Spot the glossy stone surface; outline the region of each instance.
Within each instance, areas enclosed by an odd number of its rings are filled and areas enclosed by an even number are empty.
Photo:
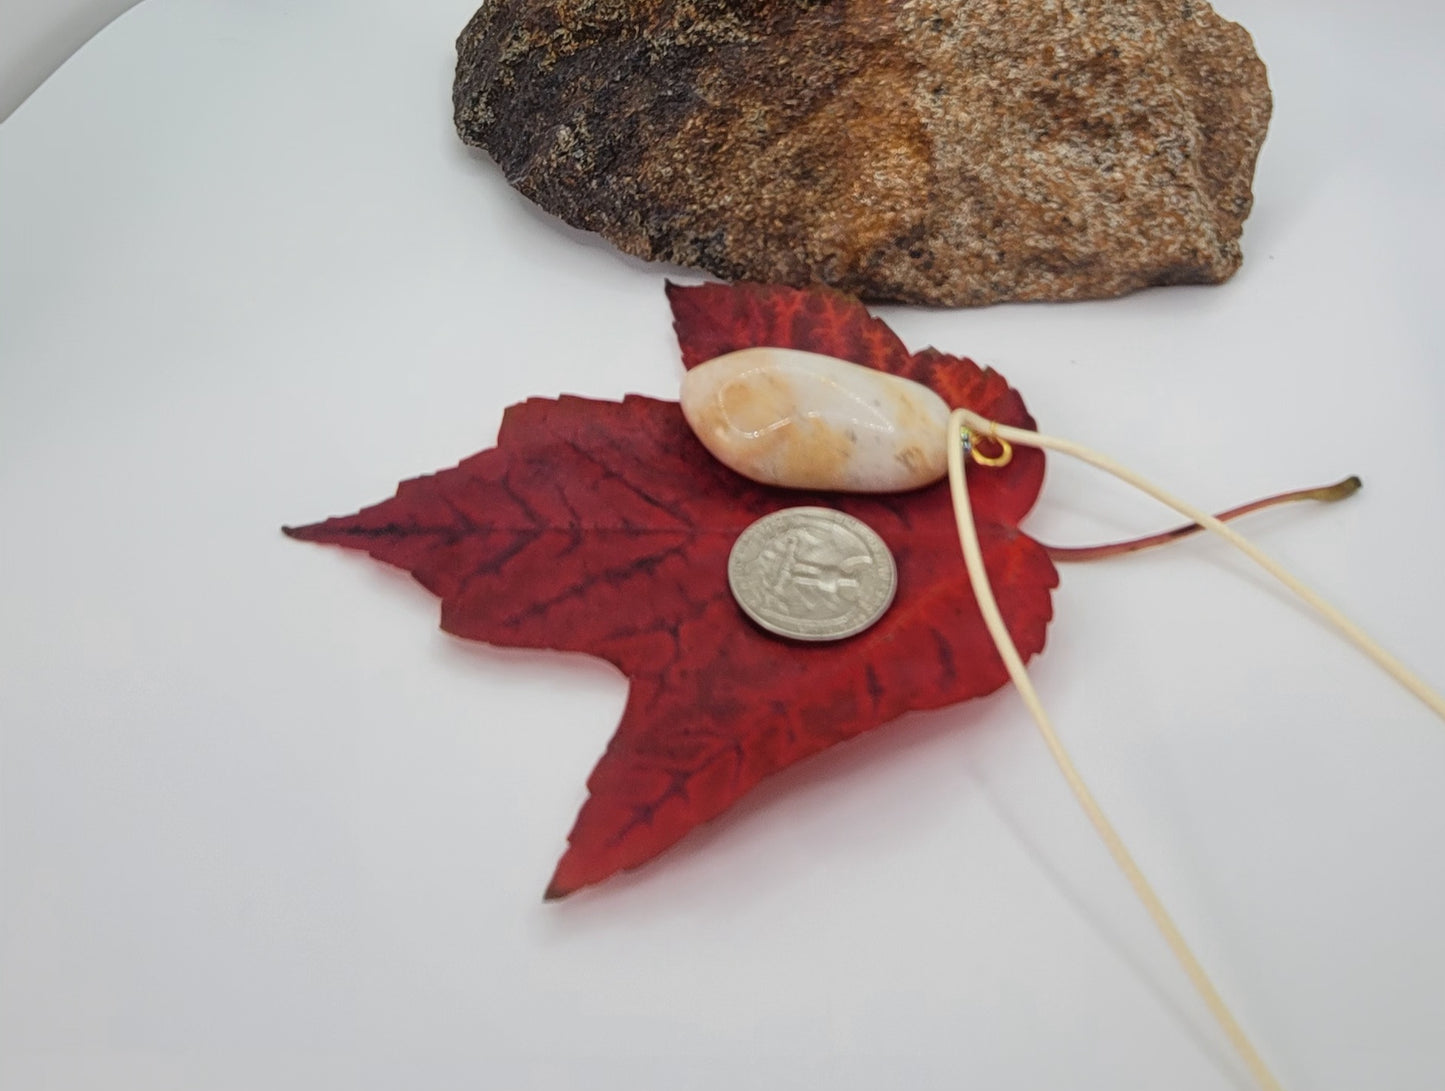
[[[693,368],[682,380],[681,405],[687,421],[704,446],[725,465],[756,482],[794,488],[855,492],[889,492],[909,490],[934,482],[946,474],[945,432],[950,409],[937,394],[918,383],[830,357],[788,349],[753,348],[724,355]]]

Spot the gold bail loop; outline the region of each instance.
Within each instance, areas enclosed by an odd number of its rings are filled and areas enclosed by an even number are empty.
[[[963,438],[965,450],[976,464],[984,467],[997,468],[1009,465],[1013,456],[1013,448],[1011,444],[994,433],[993,429],[986,435],[980,435],[965,428]],[[986,440],[998,448],[998,453],[993,455],[985,454],[980,446],[980,440]]]

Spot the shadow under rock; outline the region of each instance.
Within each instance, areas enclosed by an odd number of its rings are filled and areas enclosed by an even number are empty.
[[[540,230],[592,252],[604,254],[621,268],[630,272],[676,279],[713,280],[718,279],[705,271],[659,261],[648,261],[622,251],[599,234],[572,226],[557,216],[543,209],[511,186],[500,167],[487,152],[457,140],[453,150],[454,156],[484,184],[489,185],[497,200],[507,202],[507,207],[518,212],[526,222]]]

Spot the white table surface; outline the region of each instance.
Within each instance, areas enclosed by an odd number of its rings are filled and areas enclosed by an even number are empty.
[[[630,260],[530,208],[450,127],[451,43],[473,0],[147,0],[88,44],[0,127],[0,1081],[4,1091],[470,1088],[784,1089],[977,1088],[999,1091],[1211,1091],[1249,1086],[1064,788],[1013,693],[897,722],[779,777],[651,866],[556,906],[539,901],[593,766],[622,711],[625,682],[600,661],[469,645],[438,632],[436,601],[403,575],[355,554],[284,540],[277,528],[355,509],[491,443],[503,407],[533,394],[675,395],[680,370],[661,284],[673,271]],[[970,354],[1007,374],[1046,429],[1096,444],[1213,507],[1358,472],[1367,488],[1347,504],[1259,516],[1245,528],[1428,678],[1445,687],[1445,378],[1442,31],[1438,6],[1228,0],[1267,60],[1277,101],[1239,275],[1225,287],[1156,289],[1121,301],[949,311],[882,308],[908,343]],[[1246,563],[1206,541],[1065,571],[1036,681],[1069,746],[1256,1041],[1291,1091],[1438,1091],[1445,1083],[1445,726]],[[1056,460],[1028,530],[1048,542],[1105,541],[1172,521],[1110,480]]]
[[[134,5],[137,0],[0,0],[0,72],[0,120],[4,119],[81,46],[117,16]]]

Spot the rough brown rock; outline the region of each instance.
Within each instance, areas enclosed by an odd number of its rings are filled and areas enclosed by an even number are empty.
[[[1198,0],[488,0],[459,37],[454,103],[458,132],[493,155],[517,189],[547,210],[641,257],[699,267],[725,279],[830,284],[867,298],[951,305],[1113,296],[1151,284],[1221,282],[1240,265],[1239,235],[1252,202],[1251,179],[1271,108],[1266,73],[1247,32]]]

